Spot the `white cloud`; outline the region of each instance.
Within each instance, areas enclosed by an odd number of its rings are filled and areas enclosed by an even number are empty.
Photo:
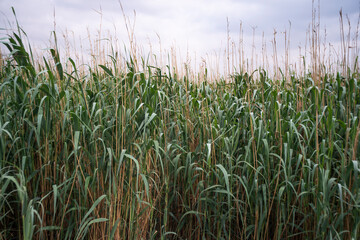
[[[140,45],[148,45],[149,38],[154,48],[159,48],[157,34],[161,37],[162,48],[170,48],[174,43],[185,52],[188,46],[190,52],[196,51],[200,55],[207,53],[217,52],[225,47],[226,41],[227,23],[225,19],[229,18],[231,36],[234,41],[238,42],[240,21],[243,23],[244,39],[248,51],[251,47],[253,31],[251,27],[256,27],[255,40],[258,49],[261,49],[262,35],[263,31],[270,51],[270,42],[273,38],[273,32],[276,28],[278,32],[279,43],[283,43],[281,32],[289,28],[289,20],[291,24],[291,45],[295,53],[299,44],[304,44],[307,29],[311,21],[311,14],[312,0],[275,0],[271,1],[263,0],[254,1],[250,0],[184,0],[180,1],[170,0],[123,0],[122,2],[126,15],[133,20],[133,11],[136,10],[136,21],[135,34]],[[10,7],[14,6],[20,23],[28,34],[30,39],[37,44],[47,43],[54,24],[54,8],[57,31],[69,30],[86,39],[88,30],[92,33],[96,33],[101,24],[103,30],[113,33],[115,28],[120,42],[127,42],[127,36],[120,6],[118,0],[54,0],[50,1],[42,0],[20,0],[14,1],[2,0],[0,4],[3,14],[0,15],[0,24],[6,25],[7,18],[13,20]],[[328,40],[337,42],[339,37],[338,13],[341,7],[344,13],[349,14],[354,29],[359,11],[359,2],[352,0],[329,0],[321,2],[321,26],[327,26]]]

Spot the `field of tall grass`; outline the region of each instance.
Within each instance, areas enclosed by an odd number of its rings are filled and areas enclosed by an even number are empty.
[[[230,79],[220,78],[215,81],[208,81],[207,74],[178,74],[172,67],[154,66],[130,56],[125,64],[119,64],[119,55],[110,52],[106,64],[79,66],[72,58],[62,59],[56,46],[39,58],[35,58],[22,30],[18,29],[1,42],[10,53],[1,57],[0,78],[0,239],[360,239],[360,86],[358,65],[341,67],[346,71],[337,72],[325,71],[326,66],[320,65],[302,74],[289,72],[272,77],[265,68],[252,72],[240,71],[231,75]]]

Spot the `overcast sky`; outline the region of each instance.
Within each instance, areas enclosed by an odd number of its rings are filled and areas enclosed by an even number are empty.
[[[263,32],[267,42],[272,41],[274,28],[280,33],[289,27],[291,21],[291,47],[294,51],[305,42],[305,35],[311,21],[312,5],[312,0],[176,0],[121,0],[126,15],[132,20],[136,11],[136,19],[135,32],[138,44],[146,45],[150,40],[154,48],[159,46],[157,36],[160,36],[162,47],[169,48],[174,45],[184,51],[187,49],[200,55],[214,51],[218,51],[226,46],[227,32],[227,17],[229,22],[231,36],[234,41],[238,41],[240,21],[243,25],[245,46],[251,46],[253,29],[255,29],[257,43],[261,42],[261,37]],[[54,28],[54,18],[58,35],[66,30],[73,32],[84,39],[87,37],[87,29],[92,33],[99,29],[101,21],[103,30],[108,30],[122,42],[127,43],[128,41],[120,5],[118,0],[0,0],[0,28],[9,28],[9,23],[14,24],[14,18],[11,11],[11,5],[15,8],[19,22],[28,35],[31,42],[41,46],[47,46],[50,37],[50,33]],[[358,0],[322,0],[320,4],[321,28],[326,27],[329,42],[339,42],[339,9],[343,10],[344,15],[348,15],[352,23],[352,28],[356,28],[360,4]]]

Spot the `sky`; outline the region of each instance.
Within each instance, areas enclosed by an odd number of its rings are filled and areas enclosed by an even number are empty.
[[[252,47],[253,36],[259,50],[264,37],[269,49],[275,29],[278,33],[279,50],[283,48],[281,33],[285,31],[289,32],[290,22],[291,51],[296,52],[299,47],[305,44],[305,36],[311,22],[312,10],[312,0],[176,0],[120,0],[125,14],[131,23],[135,22],[134,31],[138,45],[148,46],[150,41],[153,48],[160,49],[159,38],[161,42],[161,48],[168,49],[175,46],[182,53],[190,52],[202,56],[208,53],[219,52],[226,48],[228,28],[232,42],[238,42],[240,25],[242,22],[244,49],[248,50]],[[125,23],[119,0],[0,0],[0,28],[10,29],[15,23],[11,8],[14,7],[19,23],[28,35],[31,43],[45,48],[49,43],[51,32],[55,27],[58,34],[71,33],[85,41],[89,33],[96,34],[100,28],[105,32],[117,37],[121,43],[128,44],[128,37],[125,27]],[[321,0],[320,5],[320,29],[326,29],[328,42],[339,43],[339,10],[342,9],[344,16],[348,16],[351,22],[352,29],[355,29],[359,17],[360,1],[356,0]],[[6,32],[2,29],[1,36]],[[319,2],[315,1],[316,7]]]

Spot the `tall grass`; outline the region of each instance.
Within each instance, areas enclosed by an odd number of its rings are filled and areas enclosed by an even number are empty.
[[[258,79],[254,79],[254,73],[244,72],[232,75],[230,82],[219,79],[215,82],[208,82],[206,76],[199,76],[203,81],[199,82],[185,74],[179,76],[169,66],[166,71],[143,63],[145,67],[142,72],[131,57],[126,67],[119,69],[117,54],[109,57],[109,64],[92,66],[83,73],[71,58],[61,62],[57,48],[48,50],[52,58],[33,60],[31,48],[24,45],[25,34],[20,29],[3,42],[10,52],[10,58],[4,58],[0,71],[0,239],[358,239],[360,235],[360,148],[359,144],[360,124],[360,86],[358,69],[350,70],[345,74],[326,72],[313,79],[313,73],[273,79],[262,69],[257,70]]]

